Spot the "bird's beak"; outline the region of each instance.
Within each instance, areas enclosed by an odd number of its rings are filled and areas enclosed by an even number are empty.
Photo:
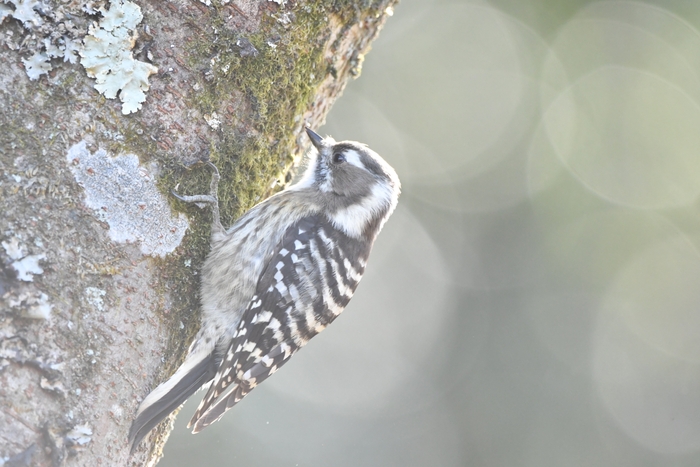
[[[305,128],[306,132],[315,147],[320,151],[323,145],[322,142],[323,141],[322,137],[313,131],[308,127]]]

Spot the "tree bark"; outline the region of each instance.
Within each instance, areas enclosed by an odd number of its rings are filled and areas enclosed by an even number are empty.
[[[199,324],[198,270],[208,250],[209,212],[175,202],[168,194],[173,187],[183,194],[206,193],[211,172],[197,161],[211,159],[222,173],[220,197],[224,225],[288,182],[307,142],[302,135],[304,124],[317,128],[351,76],[358,76],[363,57],[388,16],[395,0],[315,1],[216,0],[44,2],[13,0],[0,6],[0,244],[0,457],[8,465],[155,465],[172,425],[163,422],[131,457],[126,436],[136,408],[144,396],[178,367]]]

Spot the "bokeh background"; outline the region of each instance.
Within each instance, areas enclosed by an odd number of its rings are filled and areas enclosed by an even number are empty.
[[[166,467],[202,465],[263,466],[700,466],[700,125],[700,4],[692,1],[472,0],[462,2],[403,0],[366,59],[362,77],[350,85],[319,132],[369,143],[396,168],[405,186],[399,207],[379,238],[363,282],[345,314],[213,427],[194,437],[184,428],[202,394],[185,405],[160,465]]]

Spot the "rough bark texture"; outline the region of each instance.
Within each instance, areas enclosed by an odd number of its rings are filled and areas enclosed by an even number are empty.
[[[304,123],[317,128],[350,76],[358,74],[363,56],[384,22],[394,0],[288,1],[243,0],[202,2],[191,0],[137,2],[142,15],[132,53],[136,60],[157,66],[141,109],[126,116],[120,99],[105,99],[86,72],[89,67],[54,57],[78,60],[78,52],[69,56],[69,48],[86,44],[85,34],[113,30],[104,17],[122,1],[14,1],[0,6],[0,244],[0,458],[8,465],[136,465],[156,463],[170,428],[164,422],[131,458],[125,437],[140,399],[179,365],[199,324],[197,272],[208,249],[209,213],[177,203],[166,195],[172,187],[189,194],[206,192],[210,171],[195,161],[211,158],[223,173],[220,194],[225,225],[287,181],[307,141],[301,136]]]

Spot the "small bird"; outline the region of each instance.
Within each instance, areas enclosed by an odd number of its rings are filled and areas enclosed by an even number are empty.
[[[129,438],[133,451],[148,432],[199,389],[212,383],[188,425],[196,433],[215,422],[254,388],[281,367],[302,347],[336,318],[349,302],[364,272],[372,246],[379,232],[396,207],[400,191],[400,182],[394,169],[366,145],[352,141],[337,142],[330,137],[323,138],[306,127],[313,146],[308,166],[301,180],[250,209],[227,230],[220,223],[217,194],[219,174],[215,166],[208,195],[183,196],[173,193],[180,201],[210,205],[213,212],[210,252],[203,265],[201,276],[201,328],[190,346],[185,361],[169,379],[154,389],[141,403],[130,429]]]

